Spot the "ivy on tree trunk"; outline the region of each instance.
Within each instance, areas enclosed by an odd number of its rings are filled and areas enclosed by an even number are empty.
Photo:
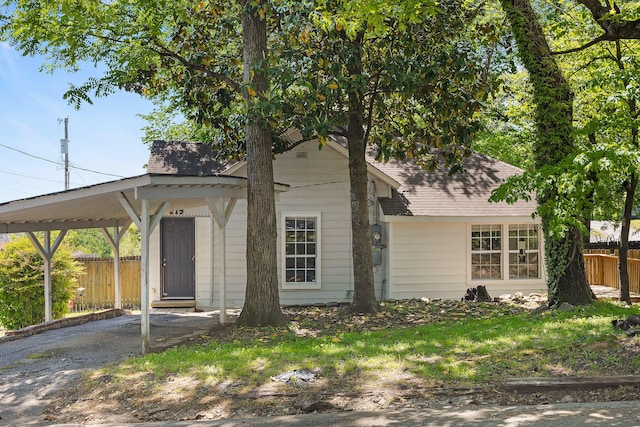
[[[267,48],[266,25],[264,15],[263,2],[253,0],[245,2],[242,19],[244,76],[244,95],[248,111],[246,126],[247,196],[247,281],[244,307],[236,323],[245,326],[273,326],[287,324],[280,307],[278,288],[277,265],[277,234],[272,155],[272,135],[270,129],[256,113],[250,111],[255,99],[268,91],[268,80],[264,64]]]
[[[557,165],[574,150],[574,143],[572,135],[573,107],[573,94],[562,72],[553,58],[544,34],[529,0],[501,0],[502,6],[507,16],[518,48],[519,56],[529,73],[533,89],[534,102],[536,106],[535,116],[537,137],[534,146],[534,159],[536,168],[541,169],[548,165]],[[553,216],[553,209],[548,209],[559,196],[557,187],[553,183],[553,177],[549,177],[551,185],[537,194],[545,241],[545,256],[548,276],[547,281],[550,307],[565,302],[580,305],[592,303],[595,299],[586,277],[583,256],[583,239],[580,231],[576,226],[572,226],[563,234],[553,233],[548,224]]]

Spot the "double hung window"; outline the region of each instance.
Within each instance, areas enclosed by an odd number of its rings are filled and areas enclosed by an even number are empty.
[[[295,288],[316,288],[320,286],[319,277],[320,214],[304,215],[295,214],[297,215],[285,215],[283,220],[284,228],[284,287]]]

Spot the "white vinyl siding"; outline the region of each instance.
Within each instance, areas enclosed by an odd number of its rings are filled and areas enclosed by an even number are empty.
[[[465,224],[449,223],[435,223],[400,222],[389,224],[389,242],[388,247],[389,269],[389,282],[388,299],[402,299],[426,297],[431,298],[450,298],[454,295],[463,295],[466,288],[466,247],[467,241]]]

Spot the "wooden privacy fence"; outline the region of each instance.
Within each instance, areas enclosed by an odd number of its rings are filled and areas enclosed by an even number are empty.
[[[77,277],[77,290],[73,298],[74,305],[72,310],[77,311],[92,309],[113,308],[115,300],[114,267],[113,258],[79,257],[75,259],[84,266],[85,272]],[[141,304],[140,286],[141,276],[141,267],[140,257],[121,257],[120,262],[120,280],[122,309],[139,309]]]
[[[588,280],[591,285],[599,285],[617,289],[620,287],[619,279],[618,258],[618,253],[616,250],[613,254],[608,250],[586,250],[584,255],[585,265]],[[630,292],[636,293],[640,293],[640,250],[629,250],[628,268]]]

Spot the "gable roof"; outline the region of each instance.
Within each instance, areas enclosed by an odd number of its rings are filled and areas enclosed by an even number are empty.
[[[152,143],[149,161],[146,172],[151,173],[196,176],[219,175],[229,167],[236,162],[224,159],[207,144],[190,142],[176,141],[161,141],[157,140]]]
[[[520,174],[523,170],[485,155],[474,153],[463,161],[466,172],[449,175],[447,170],[443,169],[428,171],[421,168],[414,159],[397,160],[393,159],[386,162],[379,162],[374,159],[373,153],[369,151],[368,160],[380,170],[401,183],[400,188],[392,190],[392,197],[378,199],[384,214],[393,216],[472,217],[505,216],[530,216],[538,206],[535,201],[520,201],[513,204],[501,203],[492,203],[488,201],[492,191],[504,182],[507,177]]]
[[[417,217],[515,217],[530,216],[538,206],[535,201],[520,201],[513,204],[501,203],[492,203],[488,201],[492,191],[504,182],[507,177],[522,173],[521,169],[482,154],[474,153],[463,162],[466,172],[449,175],[447,170],[426,171],[419,166],[414,159],[394,160],[383,162],[376,161],[374,150],[369,150],[367,157],[370,173],[388,183],[392,189],[392,196],[388,198],[379,198],[381,208],[385,216]],[[154,141],[151,151],[148,167],[148,173],[170,173],[180,175],[212,175],[233,173],[242,162],[234,162],[223,159],[208,145],[194,142]],[[347,141],[329,140],[327,145],[335,150],[349,156],[343,145]]]

